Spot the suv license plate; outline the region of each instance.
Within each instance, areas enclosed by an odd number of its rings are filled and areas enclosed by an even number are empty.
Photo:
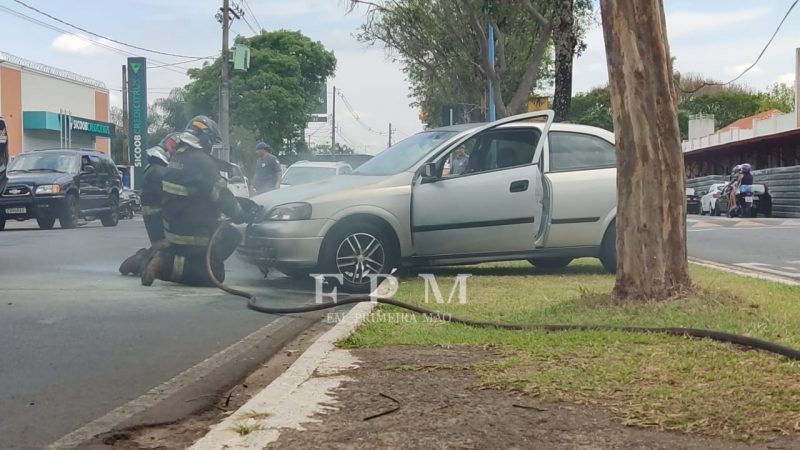
[[[753,197],[746,197],[745,200],[748,203],[753,203],[754,200]]]
[[[27,211],[25,207],[21,207],[19,208],[6,208],[5,211],[6,214],[25,214]]]

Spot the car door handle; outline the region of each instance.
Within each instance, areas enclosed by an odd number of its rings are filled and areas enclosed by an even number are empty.
[[[527,180],[519,180],[511,183],[510,188],[510,192],[522,192],[527,190],[529,185],[529,181]]]

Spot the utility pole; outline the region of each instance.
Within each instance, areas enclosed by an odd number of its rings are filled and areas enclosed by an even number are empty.
[[[489,63],[493,69],[494,68],[495,62],[495,44],[493,23],[491,19],[492,11],[492,0],[487,0],[486,6],[488,21],[488,53]],[[489,79],[488,84],[488,97],[489,121],[496,121],[496,108],[493,89],[493,84],[490,77]]]
[[[222,47],[221,58],[222,58],[221,71],[219,101],[219,123],[221,130],[223,148],[221,158],[227,161],[229,160],[229,81],[229,42],[230,14],[229,0],[223,0],[222,13]]]
[[[336,88],[337,87],[333,86],[333,92],[332,115],[332,119],[331,142],[331,151],[335,153],[335,149],[336,141],[335,143],[336,125]]]
[[[127,135],[128,129],[128,95],[127,72],[127,66],[122,64],[122,125],[126,131],[126,139],[122,139],[122,165],[129,165],[128,142]]]
[[[389,135],[388,142],[388,146],[391,147],[392,145],[392,125],[393,124],[389,123],[389,132],[388,137]]]

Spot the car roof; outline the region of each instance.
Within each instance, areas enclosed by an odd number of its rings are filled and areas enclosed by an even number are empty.
[[[91,154],[105,157],[109,157],[104,153],[95,149],[86,149],[78,148],[80,149],[70,148],[52,148],[48,149],[40,149],[34,150],[27,152],[23,152],[23,154],[28,153],[46,153],[69,152],[73,152],[83,154]]]
[[[596,134],[600,131],[611,133],[601,128],[587,125],[577,124],[566,122],[555,122],[551,124],[550,131],[563,131],[580,132],[592,134]],[[487,122],[478,122],[474,123],[462,124],[424,130],[423,132],[450,131],[461,132],[487,125]],[[544,122],[529,122],[520,122],[501,125],[497,128],[528,126],[540,128]]]
[[[344,166],[349,166],[349,164],[345,162],[341,161],[332,162],[322,161],[312,161],[302,160],[304,161],[299,161],[292,164],[288,167],[296,167],[294,166],[303,167],[331,168],[336,168]]]

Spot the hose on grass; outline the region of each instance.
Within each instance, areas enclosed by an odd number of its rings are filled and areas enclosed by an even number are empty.
[[[595,324],[546,324],[524,323],[506,323],[475,320],[457,317],[450,314],[431,310],[395,300],[390,298],[365,296],[348,298],[331,302],[292,307],[273,307],[260,304],[256,296],[246,291],[226,286],[217,279],[212,270],[212,247],[215,240],[229,221],[223,221],[214,232],[206,251],[206,269],[211,280],[216,287],[229,294],[247,299],[247,308],[260,313],[279,315],[304,313],[318,311],[345,305],[374,301],[412,311],[431,319],[474,327],[513,330],[541,330],[551,332],[581,330],[579,331],[594,330],[639,333],[651,333],[711,340],[738,345],[743,347],[761,350],[786,357],[793,360],[800,360],[800,350],[764,340],[742,335],[719,331],[695,328],[673,327],[650,327]]]

